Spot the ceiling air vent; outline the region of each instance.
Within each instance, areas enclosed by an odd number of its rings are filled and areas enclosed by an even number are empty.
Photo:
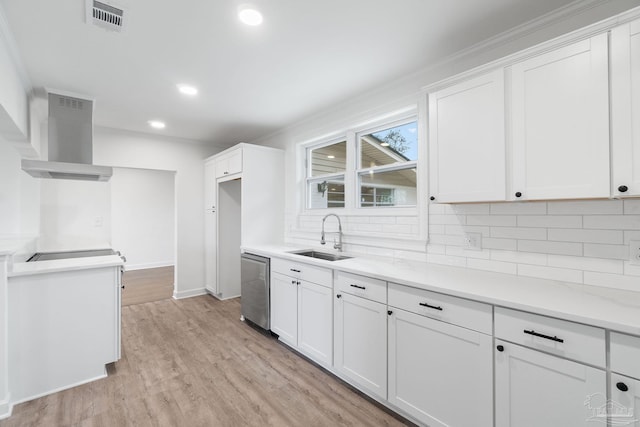
[[[123,24],[123,10],[103,2],[92,0],[87,0],[86,7],[87,17],[86,15],[87,23],[91,23],[110,30],[121,31]]]

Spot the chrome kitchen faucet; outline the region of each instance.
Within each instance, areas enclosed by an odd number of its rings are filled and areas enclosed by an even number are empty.
[[[326,243],[325,238],[325,223],[326,219],[330,216],[335,216],[338,222],[338,240],[337,244],[334,239],[334,249],[337,249],[338,251],[342,251],[342,237],[343,235],[342,230],[341,221],[338,215],[332,213],[326,215],[322,220],[322,227],[321,238],[320,242],[323,246]]]

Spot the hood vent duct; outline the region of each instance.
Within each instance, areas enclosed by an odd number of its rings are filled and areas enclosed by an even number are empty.
[[[92,165],[93,157],[92,142],[93,134],[92,123],[93,101],[53,93],[49,93],[48,146],[48,161],[22,159],[22,169],[32,176],[39,178],[68,179],[91,181],[108,181],[112,175],[112,167]]]
[[[123,10],[110,5],[106,3],[94,0],[87,0],[86,9],[86,22],[95,24],[96,25],[109,30],[120,31],[122,30],[123,24],[124,11]]]

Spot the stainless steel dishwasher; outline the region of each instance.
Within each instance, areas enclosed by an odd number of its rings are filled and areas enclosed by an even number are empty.
[[[270,259],[268,258],[244,252],[241,256],[241,308],[242,320],[248,320],[254,324],[266,330],[270,330]]]

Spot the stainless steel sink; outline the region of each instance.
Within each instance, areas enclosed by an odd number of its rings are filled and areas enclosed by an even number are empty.
[[[336,254],[316,251],[314,250],[302,250],[300,251],[294,251],[290,252],[290,253],[302,256],[331,261],[336,261],[341,260],[353,258],[352,257]]]

